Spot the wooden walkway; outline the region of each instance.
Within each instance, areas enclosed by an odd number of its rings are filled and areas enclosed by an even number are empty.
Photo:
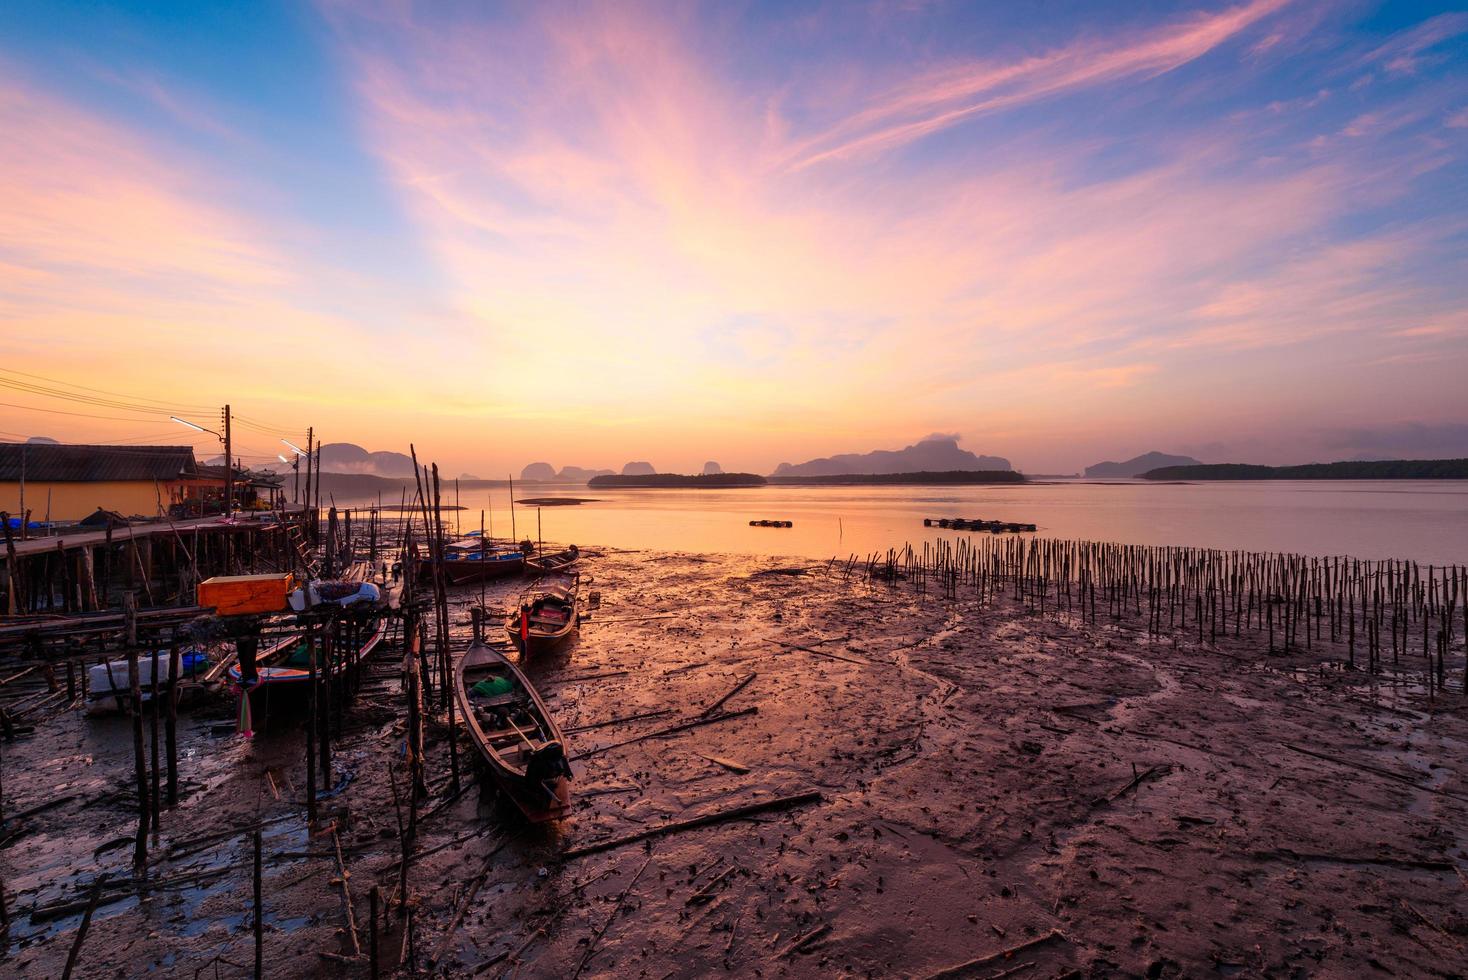
[[[260,520],[236,518],[228,521],[219,516],[187,519],[177,521],[113,527],[110,538],[113,543],[159,536],[189,533],[194,531],[259,530],[277,522],[280,512],[270,512],[273,518]],[[105,530],[85,530],[25,540],[14,539],[14,554],[18,558],[47,553],[55,553],[59,544],[63,550],[106,544],[109,540],[109,533]],[[0,550],[0,560],[7,556]]]

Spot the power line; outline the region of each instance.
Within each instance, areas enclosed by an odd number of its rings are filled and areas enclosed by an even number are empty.
[[[191,414],[191,410],[175,407],[162,408],[157,405],[74,393],[4,377],[0,377],[0,386],[23,392],[91,406],[137,412],[148,412],[162,414]]]
[[[83,392],[89,397],[104,395],[139,403],[146,403],[166,409],[176,407],[160,400],[97,388],[79,385],[62,380],[20,371],[10,368],[0,368],[0,373],[16,375]],[[213,407],[192,404],[183,406],[186,411],[210,411]]]
[[[156,418],[144,417],[140,418],[117,416],[100,415],[72,412],[54,409],[8,403],[0,403],[0,407],[5,407],[17,409],[86,418],[120,421],[156,421]]]
[[[279,436],[294,435],[300,435],[299,431],[280,427],[244,416],[233,412],[232,419],[248,428],[258,431],[264,434]]]

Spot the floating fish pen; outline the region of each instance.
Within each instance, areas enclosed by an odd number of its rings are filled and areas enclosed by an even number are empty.
[[[1008,533],[1033,532],[1037,531],[1037,525],[1030,523],[994,521],[981,519],[947,518],[928,518],[923,521],[924,527],[936,527],[955,530],[986,531],[996,534]]]

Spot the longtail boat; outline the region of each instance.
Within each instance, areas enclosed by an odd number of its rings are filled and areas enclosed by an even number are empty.
[[[524,562],[527,568],[535,574],[545,574],[563,571],[578,561],[580,557],[578,546],[572,545],[565,550],[537,556],[526,556]]]
[[[465,584],[518,574],[525,569],[525,556],[521,550],[495,550],[492,544],[477,536],[445,545],[439,566],[443,571],[449,584]],[[432,580],[434,561],[430,555],[420,553],[414,561],[414,572],[419,582]]]
[[[506,620],[505,628],[510,641],[520,652],[523,660],[549,651],[564,643],[579,626],[579,576],[569,576],[562,581],[548,586],[538,585],[522,593],[517,608]]]
[[[251,665],[237,661],[229,666],[227,675],[232,687],[241,696],[238,730],[247,734],[268,727],[273,716],[298,710],[309,698],[311,676],[309,647],[297,635],[255,656]],[[370,583],[340,581],[336,582],[313,582],[292,596],[292,603],[307,606],[334,605],[350,610],[365,603],[370,606],[381,601],[381,591]],[[370,655],[386,636],[389,619],[383,615],[372,622],[372,632],[360,641],[356,649],[335,651],[331,667],[334,674],[361,661]],[[318,650],[318,672],[325,673],[324,653]]]
[[[494,579],[517,574],[523,571],[526,565],[526,558],[518,551],[497,552],[445,552],[442,567],[449,583],[456,585]]]
[[[222,687],[227,673],[237,661],[239,641],[217,639],[198,643],[180,646],[177,705],[186,707],[215,693]],[[130,712],[130,690],[127,659],[111,659],[90,666],[87,672],[85,710],[88,717]],[[145,705],[151,701],[155,670],[161,695],[165,696],[171,670],[172,650],[159,649],[138,655],[140,690]],[[299,635],[293,629],[283,633],[275,632],[283,623],[277,622],[268,626],[269,636],[257,657],[263,662],[280,656],[298,641]]]
[[[514,663],[499,649],[477,641],[463,655],[456,670],[455,696],[471,739],[480,751],[497,785],[512,799],[530,821],[539,823],[557,819],[569,813],[571,770],[567,761],[563,735],[534,687]]]

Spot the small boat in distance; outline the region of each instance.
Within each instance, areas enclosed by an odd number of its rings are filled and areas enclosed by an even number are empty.
[[[580,556],[579,549],[575,544],[565,550],[537,556],[526,556],[524,562],[527,568],[535,574],[544,574],[563,571],[578,561]]]
[[[506,620],[505,629],[511,643],[520,651],[523,663],[532,656],[545,653],[564,643],[579,626],[579,576],[567,576],[562,581],[549,585],[537,585],[522,593],[517,607]]]
[[[496,783],[512,799],[530,821],[538,823],[557,819],[569,812],[571,774],[561,731],[526,676],[498,649],[477,641],[463,654],[456,671],[455,697],[472,741],[480,751]]]

